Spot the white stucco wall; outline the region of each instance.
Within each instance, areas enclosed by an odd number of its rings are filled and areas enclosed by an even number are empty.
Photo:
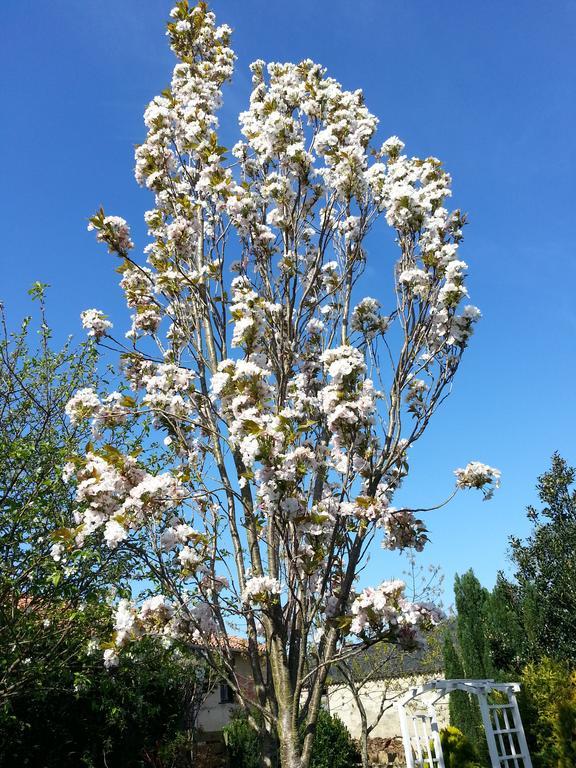
[[[219,689],[209,695],[199,713],[196,726],[206,732],[210,732],[221,731],[225,725],[229,722],[231,714],[236,705],[232,704],[220,704],[220,692]]]
[[[198,715],[197,726],[206,732],[212,732],[221,731],[225,725],[229,722],[233,711],[239,707],[236,703],[220,703],[220,688],[218,685],[215,690],[209,694]],[[247,659],[239,655],[235,659],[234,669],[240,683],[244,689],[249,688],[253,685],[253,680],[251,668]]]
[[[377,681],[371,682],[365,685],[361,693],[361,700],[366,710],[369,725],[376,719],[383,698],[388,699],[391,706],[386,710],[375,729],[370,733],[370,738],[390,738],[400,736],[400,725],[395,703],[399,696],[407,692],[408,688],[426,682],[429,678],[399,678],[393,680]],[[359,711],[352,695],[347,688],[340,686],[330,686],[328,694],[325,698],[326,708],[341,719],[347,727],[353,738],[359,738],[361,731],[361,724]],[[446,697],[435,705],[439,726],[443,727],[448,724],[448,698]],[[435,698],[437,694],[426,694],[419,698],[423,703],[430,702]]]
[[[395,701],[411,687],[426,682],[430,677],[406,677],[369,683],[362,689],[361,698],[367,711],[368,721],[370,725],[377,716],[383,696],[388,699],[390,705],[371,734],[369,738],[391,738],[400,736],[400,726]],[[360,715],[353,697],[348,688],[338,685],[329,686],[328,695],[323,698],[323,704],[331,713],[339,716],[349,730],[353,738],[359,738],[361,731]],[[229,721],[232,713],[237,706],[232,703],[220,703],[220,688],[218,687],[207,698],[199,713],[197,725],[206,732],[221,731]],[[246,659],[237,657],[235,667],[236,673],[244,686],[249,686],[252,680],[250,665]],[[436,703],[436,710],[440,728],[448,724],[448,696]],[[422,702],[431,701],[436,694],[427,694],[421,697]]]

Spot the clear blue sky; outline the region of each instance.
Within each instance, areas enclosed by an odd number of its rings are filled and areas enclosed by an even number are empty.
[[[575,83],[576,3],[572,0],[436,0],[358,0],[352,3],[341,0],[214,0],[213,9],[234,28],[234,47],[239,57],[234,87],[226,92],[224,141],[235,139],[237,112],[247,105],[249,90],[248,64],[253,60],[318,60],[348,88],[363,88],[369,108],[380,117],[381,138],[397,133],[412,154],[439,156],[454,177],[454,204],[470,212],[462,256],[470,264],[470,294],[485,316],[467,353],[451,397],[412,456],[413,472],[403,498],[421,504],[438,501],[451,490],[453,469],[475,458],[502,469],[503,486],[490,504],[468,493],[427,518],[433,540],[423,559],[443,566],[449,586],[455,573],[473,567],[483,582],[491,586],[498,568],[506,567],[507,535],[527,532],[523,506],[534,500],[535,477],[544,470],[554,449],[576,463],[574,400],[576,357],[575,255],[576,95]],[[111,261],[86,230],[87,217],[100,205],[128,219],[143,247],[142,211],[151,206],[151,199],[133,180],[133,145],[144,138],[142,115],[145,104],[169,82],[172,62],[162,27],[171,6],[168,0],[2,0],[0,7],[0,78],[4,109],[0,123],[2,236],[0,293],[15,323],[28,309],[26,290],[35,279],[51,283],[50,316],[60,338],[70,331],[81,336],[79,311],[92,306],[107,310],[118,327],[128,321]],[[394,556],[376,553],[366,577],[373,582],[401,570]],[[381,265],[391,257],[384,244],[371,254],[367,285],[387,279]]]

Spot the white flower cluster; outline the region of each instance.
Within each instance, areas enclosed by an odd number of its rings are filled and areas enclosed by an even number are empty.
[[[455,315],[450,312],[449,308],[445,306],[433,307],[430,312],[432,322],[428,348],[433,352],[445,345],[464,346],[472,333],[474,324],[481,318],[481,312],[476,306],[466,305],[463,310],[461,315]]]
[[[112,323],[106,319],[106,315],[101,311],[97,309],[88,309],[81,313],[82,326],[88,331],[88,335],[93,337],[97,340],[107,335],[109,330],[113,327]]]
[[[120,663],[120,658],[115,648],[106,648],[103,654],[103,659],[104,667],[109,670],[113,669],[118,667]]]
[[[89,231],[97,230],[97,241],[106,243],[109,247],[109,250],[124,255],[134,247],[130,233],[130,229],[127,223],[122,217],[116,216],[104,216],[102,212],[93,217],[87,227]]]
[[[197,531],[188,524],[183,522],[175,521],[168,527],[162,531],[160,538],[161,549],[166,552],[173,550],[180,544],[185,545],[191,539],[197,539],[199,535]]]
[[[353,470],[360,473],[366,468],[364,456],[368,448],[367,442],[371,438],[366,433],[372,425],[376,406],[376,393],[371,380],[363,378],[366,368],[362,353],[354,347],[345,345],[340,347],[326,350],[320,358],[331,381],[319,393],[320,408],[327,418],[327,426],[332,434],[331,448],[334,468],[339,472],[346,473],[349,460],[353,463]]]
[[[51,547],[50,551],[50,555],[56,563],[62,560],[65,553],[65,546],[60,542],[55,542]]]
[[[124,424],[131,410],[123,404],[123,396],[117,392],[112,392],[101,401],[96,392],[91,388],[83,388],[75,393],[65,406],[65,412],[72,424],[76,425],[87,419],[92,419],[93,436],[98,437],[102,428],[112,428]]]
[[[76,528],[74,532],[77,545],[81,546],[88,535],[103,527],[105,540],[110,548],[114,548],[128,537],[130,528],[136,530],[149,518],[159,518],[161,513],[177,507],[187,495],[185,488],[169,473],[153,476],[143,470],[133,457],[122,455],[109,449],[109,460],[90,451],[79,466],[69,465],[66,474],[68,478],[75,477],[78,483],[75,497],[80,506],[75,513]]]
[[[377,497],[359,496],[352,502],[341,502],[338,506],[338,514],[355,520],[375,523],[377,527],[382,529],[384,533],[382,547],[391,550],[401,550],[409,548],[421,551],[428,540],[424,523],[415,517],[411,511],[406,509],[400,510],[390,506],[387,494],[381,493]]]
[[[320,336],[324,331],[326,326],[324,322],[318,318],[311,318],[306,325],[306,329],[308,333],[312,336]]]
[[[193,309],[180,302],[176,319],[172,316],[175,307],[164,304],[179,298],[207,279],[211,270],[217,273],[218,267],[191,263],[190,254],[195,252],[201,232],[209,233],[211,224],[206,223],[201,231],[198,205],[205,206],[213,199],[219,209],[223,208],[222,194],[229,194],[236,185],[229,169],[224,168],[216,134],[218,123],[215,113],[222,103],[221,87],[233,72],[234,54],[228,44],[231,30],[227,25],[215,26],[215,16],[202,3],[192,7],[182,0],[172,9],[168,32],[172,48],[180,60],[174,68],[170,90],[155,98],[146,108],[145,121],[148,131],[145,142],[137,148],[135,173],[137,181],[155,192],[155,208],[145,215],[149,233],[155,240],[145,248],[152,269],[141,267],[126,259],[119,268],[128,306],[133,309],[132,326],[125,336],[135,342],[142,336],[157,334],[164,315],[169,314],[173,321],[167,333],[173,348],[165,353],[173,360],[174,351],[186,341],[186,324],[195,322]],[[127,224],[123,219],[99,211],[91,220],[89,229],[97,229],[98,240],[107,243],[110,250],[125,258],[132,245]]]
[[[261,200],[251,191],[240,185],[234,185],[226,204],[226,209],[231,221],[240,237],[254,253],[257,257],[261,257],[268,253],[272,243],[277,239],[270,226],[262,222],[258,204]],[[270,218],[270,223],[280,224],[280,220],[277,215],[274,219]]]
[[[254,576],[247,580],[241,597],[243,603],[263,604],[279,595],[281,591],[280,585],[277,579],[266,576]]]
[[[467,268],[467,263],[456,259],[447,263],[445,270],[445,281],[439,291],[438,298],[440,304],[449,307],[456,307],[462,299],[468,296],[468,292],[464,284],[464,272]]]
[[[501,473],[499,470],[477,461],[474,461],[467,464],[465,468],[457,468],[454,473],[457,479],[457,487],[463,489],[482,489],[485,499],[491,498],[495,489],[499,488]]]
[[[208,639],[219,630],[210,606],[205,603],[194,605],[189,604],[176,606],[162,594],[146,598],[139,607],[127,599],[120,600],[116,608],[114,646],[104,651],[104,665],[108,668],[117,667],[120,659],[117,651],[129,643],[150,635],[160,637],[169,642],[181,638],[199,640]]]
[[[226,25],[216,27],[214,14],[206,10],[205,6],[198,5],[192,8],[182,2],[176,5],[171,14],[174,20],[168,28],[172,49],[181,60],[174,69],[170,94],[156,97],[147,108],[144,118],[149,131],[146,142],[136,150],[136,177],[139,182],[156,191],[160,210],[166,201],[163,192],[169,182],[175,183],[178,190],[183,180],[178,173],[177,155],[190,157],[190,168],[199,160],[205,167],[196,187],[197,191],[207,188],[220,167],[218,154],[214,152],[212,137],[218,122],[214,114],[222,102],[221,85],[232,76],[234,55],[228,44],[231,29]]]
[[[389,326],[390,322],[390,318],[380,314],[381,305],[376,299],[369,297],[365,297],[353,309],[351,321],[351,329],[362,334],[367,339],[371,339],[380,334],[385,333]]]
[[[324,164],[317,169],[325,184],[336,191],[341,198],[362,194],[365,186],[364,173],[367,166],[367,146],[376,128],[377,120],[365,107],[361,91],[345,92],[334,79],[325,76],[325,70],[309,60],[297,64],[288,64],[256,62],[251,66],[254,85],[248,111],[241,114],[240,119],[242,130],[260,165],[276,160],[293,177],[305,178],[319,155]],[[318,121],[319,126],[315,138],[313,155],[306,147],[304,123]],[[242,144],[234,150],[238,157],[246,151]]]
[[[373,522],[382,521],[387,514],[389,509],[388,500],[383,496],[376,498],[363,496],[359,496],[352,502],[341,502],[339,509],[339,514],[349,516],[359,520],[365,520]]]
[[[75,393],[65,406],[65,412],[72,424],[76,425],[85,420],[93,417],[101,407],[101,402],[96,392],[91,388],[82,388]]]
[[[442,612],[433,605],[409,602],[405,597],[405,583],[399,580],[383,581],[377,588],[366,588],[355,598],[351,605],[352,621],[350,627],[350,632],[363,638],[374,637],[382,637],[407,649],[412,649],[422,646],[424,641],[423,632],[439,623],[443,617]]]
[[[144,374],[142,381],[147,392],[142,399],[143,405],[149,408],[155,415],[173,417],[184,420],[189,419],[195,411],[194,394],[195,394],[194,381],[196,374],[188,369],[168,363],[164,363],[150,369],[149,373]]]
[[[396,137],[392,137],[383,146],[380,153],[387,161],[374,163],[365,174],[377,207],[385,212],[387,222],[399,232],[401,237],[414,237],[416,247],[411,250],[411,257],[400,260],[397,279],[399,287],[410,298],[429,303],[432,321],[426,342],[432,356],[447,346],[464,347],[480,314],[476,307],[468,306],[460,317],[455,313],[460,301],[468,295],[464,282],[467,265],[457,258],[458,245],[462,238],[463,218],[459,212],[449,213],[442,205],[451,195],[451,178],[436,158],[409,158],[401,153],[405,145]]]
[[[207,557],[204,537],[190,525],[175,519],[172,524],[163,530],[160,536],[160,546],[163,552],[171,552],[178,549],[177,558],[182,569],[182,575],[186,577],[195,575],[199,572],[205,573],[204,563]]]
[[[264,328],[270,323],[270,319],[282,312],[282,306],[262,300],[254,290],[246,277],[236,277],[232,282],[232,291],[233,301],[230,308],[231,315],[235,322],[233,335],[231,343],[231,347],[243,348],[248,355],[260,352],[264,353],[266,349]]]
[[[118,392],[112,392],[103,399],[100,406],[94,414],[93,425],[94,433],[99,435],[102,428],[111,428],[125,424],[131,409],[124,404],[124,398],[122,394]]]
[[[404,145],[397,137],[393,137],[382,145],[380,156],[387,156],[387,162],[374,163],[366,174],[374,198],[379,208],[385,211],[387,223],[401,232],[417,232],[425,227],[427,217],[433,216],[446,198],[451,196],[451,177],[443,170],[439,160],[432,157],[422,160],[418,158],[409,158],[401,154]]]
[[[427,395],[429,391],[429,386],[424,380],[414,377],[412,377],[409,382],[405,398],[408,405],[408,411],[418,416],[419,416],[425,412],[427,400]]]
[[[410,268],[402,271],[398,277],[398,282],[402,285],[408,287],[412,295],[426,300],[430,291],[432,280],[432,275],[420,268]]]
[[[327,350],[321,357],[328,374],[331,378],[334,386],[345,386],[348,380],[355,384],[354,380],[361,374],[365,372],[366,367],[362,353],[352,346],[347,345]]]
[[[152,629],[164,631],[168,623],[174,615],[174,607],[164,595],[156,595],[144,600],[139,610],[127,599],[120,600],[117,607],[114,626],[116,631],[115,640],[117,646],[121,647],[128,642],[140,638]]]
[[[125,259],[119,270],[123,275],[120,284],[125,293],[128,307],[137,310],[132,317],[132,328],[126,334],[126,338],[137,339],[140,334],[156,333],[162,318],[160,306],[153,296],[154,284],[151,271],[137,266]],[[125,257],[133,246],[128,226],[121,217],[105,216],[101,211],[92,218],[88,228],[98,230],[97,239],[108,244],[109,250]],[[105,316],[97,310],[86,310],[82,315],[83,326],[90,329],[90,334],[100,339],[112,325],[105,320]]]
[[[213,396],[220,398],[223,410],[229,417],[230,442],[240,450],[244,464],[248,467],[252,467],[256,461],[271,452],[278,453],[284,442],[284,435],[281,420],[271,412],[272,396],[273,392],[268,380],[270,373],[265,355],[255,352],[246,359],[232,360],[228,359],[221,362],[216,373],[212,376],[211,389]]]
[[[301,445],[283,454],[279,458],[279,467],[276,472],[277,479],[285,483],[297,483],[311,472],[317,469],[319,463],[315,454],[311,447],[305,445]]]
[[[422,520],[416,518],[412,511],[406,509],[398,510],[389,506],[378,524],[383,528],[385,535],[382,544],[383,548],[393,550],[413,549],[418,552],[422,551],[428,539],[427,530]]]

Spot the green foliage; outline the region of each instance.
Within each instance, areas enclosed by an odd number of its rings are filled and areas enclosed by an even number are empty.
[[[531,535],[524,541],[511,538],[511,555],[516,577],[511,583],[500,573],[492,593],[481,587],[471,572],[456,580],[456,593],[458,650],[446,642],[444,652],[447,677],[494,677],[498,679],[520,679],[523,686],[518,701],[535,768],[565,768],[576,765],[576,685],[573,671],[576,661],[576,492],[574,486],[576,471],[556,453],[549,471],[538,478],[537,489],[542,508],[528,507],[528,517],[534,525]],[[480,715],[475,716],[477,725],[470,726],[470,712],[467,702],[457,694],[451,694],[450,710],[451,722],[459,727],[480,747],[474,735],[480,728]]]
[[[476,738],[478,734],[478,729],[481,725],[478,710],[474,708],[471,698],[465,691],[455,691],[449,694],[449,718],[453,729]],[[444,661],[445,675],[447,679],[460,679],[465,677],[463,666],[456,649],[451,635],[447,633],[444,640]]]
[[[558,703],[558,716],[555,725],[555,735],[559,753],[558,768],[573,768],[576,764],[576,701],[571,701]]]
[[[97,646],[112,635],[110,596],[123,593],[133,572],[127,555],[118,552],[113,559],[104,543],[88,545],[56,563],[50,551],[59,531],[74,524],[75,501],[61,474],[69,457],[80,450],[90,438],[89,428],[72,426],[65,417],[65,405],[77,388],[98,386],[94,346],[86,343],[74,349],[70,341],[55,350],[44,307],[45,286],[37,282],[29,293],[39,304],[38,332],[28,317],[16,333],[9,333],[3,313],[0,318],[0,765],[34,768],[61,768],[81,766],[136,767],[186,731],[189,724],[181,723],[183,713],[190,711],[189,680],[194,678],[189,665],[196,663],[145,641],[125,657],[119,669],[109,672],[103,668],[101,648],[89,655],[88,643]]]
[[[196,733],[192,730],[185,730],[183,731],[177,731],[172,737],[164,738],[154,755],[148,755],[148,762],[156,768],[192,768],[196,765],[195,761],[196,743],[195,739]]]
[[[315,733],[310,764],[310,768],[349,768],[360,761],[357,749],[344,723],[337,717],[322,709],[319,713]]]
[[[224,727],[223,731],[230,766],[236,768],[260,768],[261,743],[260,736],[256,728],[258,720],[254,719],[254,726],[249,721],[249,717],[240,710],[234,713],[229,723]]]
[[[534,763],[537,768],[565,768],[576,765],[576,679],[573,671],[576,664],[576,562],[574,556],[576,545],[576,471],[557,452],[552,458],[550,469],[538,478],[537,489],[542,508],[528,507],[527,514],[534,526],[531,535],[524,541],[512,537],[511,553],[515,571],[513,610],[518,619],[510,634],[517,637],[519,625],[523,635],[523,642],[518,643],[521,657],[529,662],[522,671],[521,678],[523,688],[520,698],[521,711]]]
[[[96,657],[75,657],[67,674],[61,673],[52,686],[12,698],[0,717],[0,764],[9,768],[25,765],[31,768],[64,768],[76,766],[119,768],[137,768],[149,764],[151,758],[165,750],[181,731],[184,709],[181,683],[184,667],[172,650],[168,651],[151,642],[143,641],[123,660],[119,668],[111,673],[103,668],[100,652]]]
[[[538,478],[537,491],[543,506],[539,511],[533,507],[528,507],[528,517],[535,524],[532,533],[524,542],[515,537],[511,539],[512,560],[516,568],[515,576],[518,586],[522,608],[522,621],[529,645],[529,652],[532,659],[547,657],[576,661],[576,560],[573,555],[576,550],[576,490],[573,489],[576,470],[557,454],[553,454],[551,469]]]
[[[446,768],[482,768],[475,750],[469,739],[458,728],[449,726],[441,730],[440,735],[440,739]]]
[[[456,575],[454,588],[457,608],[456,633],[458,644],[456,648],[451,637],[447,637],[444,647],[446,678],[464,678],[475,679],[494,678],[494,672],[487,638],[486,617],[490,594],[480,583],[471,570],[461,576]],[[485,732],[477,699],[464,692],[452,692],[450,696],[450,723],[460,729],[476,750],[482,764],[489,764]]]
[[[491,665],[497,677],[518,676],[526,660],[527,649],[526,644],[526,634],[521,619],[522,608],[518,588],[499,573],[494,589],[489,595],[484,607],[483,622]]]
[[[576,674],[571,671],[567,663],[545,657],[537,662],[531,662],[526,665],[521,678],[522,694],[521,700],[525,727],[535,768],[562,768],[575,765],[572,758],[576,749],[575,737],[576,697]]]
[[[483,588],[471,569],[468,572],[461,576],[456,575],[454,588],[456,607],[458,613],[457,626],[457,635],[461,653],[465,677],[475,679],[492,678],[494,670],[492,666],[486,634],[484,618],[489,597],[488,589]]]
[[[477,676],[505,679],[520,678],[521,684],[519,702],[524,728],[535,768],[565,768],[576,765],[576,679],[568,662],[545,657],[526,663],[526,656],[529,652],[521,621],[525,613],[520,601],[520,590],[500,576],[491,594],[484,590],[467,574],[468,578],[459,580],[460,597],[463,587],[469,590],[465,600],[460,600],[457,626],[464,625],[465,631],[457,633],[465,645],[459,647],[460,655],[450,636],[446,637],[444,648],[446,677],[476,677],[468,672],[469,668],[485,674]],[[478,753],[482,764],[486,764],[486,743],[479,710],[475,701],[461,692],[450,693],[450,722],[470,738]],[[472,656],[470,666],[467,661],[468,655],[474,650],[488,657],[488,663],[483,667],[479,660]],[[475,617],[477,626],[473,633],[468,631]],[[476,610],[473,595],[479,596]],[[468,642],[472,636],[475,642]],[[481,631],[484,637],[478,638]]]
[[[36,283],[30,293],[39,304],[38,331],[34,335],[32,318],[26,318],[17,333],[9,333],[4,315],[0,316],[0,549],[0,706],[8,705],[11,698],[49,687],[91,635],[99,633],[107,622],[107,614],[97,607],[105,602],[110,583],[121,587],[126,571],[126,562],[121,558],[110,561],[110,551],[102,545],[87,548],[64,561],[56,562],[50,553],[58,531],[73,524],[74,504],[70,489],[61,476],[68,458],[89,440],[89,430],[68,424],[64,407],[76,388],[96,385],[96,355],[91,344],[73,348],[69,340],[59,349],[54,349],[44,306],[44,285]]]
[[[309,768],[349,768],[360,762],[360,757],[356,746],[343,722],[336,716],[331,714],[322,708],[318,716]],[[230,722],[223,730],[230,768],[261,768],[262,745],[261,735],[258,730],[259,726],[259,716],[254,712],[250,718],[244,711],[235,712]]]

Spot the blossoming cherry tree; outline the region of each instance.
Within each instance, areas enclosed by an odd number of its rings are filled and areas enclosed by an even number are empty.
[[[81,322],[93,338],[119,350],[119,391],[107,394],[81,389],[66,406],[70,420],[92,419],[94,439],[84,455],[71,460],[66,475],[77,485],[77,527],[55,544],[55,555],[82,546],[88,537],[103,535],[109,547],[129,550],[154,589],[146,599],[118,604],[115,636],[105,649],[105,664],[116,666],[122,648],[147,633],[195,644],[220,669],[244,706],[260,710],[265,765],[277,745],[283,768],[307,768],[314,728],[330,663],[382,639],[414,649],[440,614],[432,605],[410,603],[399,580],[359,590],[357,576],[373,543],[389,549],[424,548],[427,528],[412,509],[393,507],[394,495],[408,471],[407,454],[445,398],[480,313],[465,302],[467,265],[457,257],[465,217],[444,207],[450,195],[450,178],[437,159],[408,157],[396,136],[374,148],[377,120],[366,107],[361,91],[347,92],[316,63],[253,63],[251,104],[240,116],[241,138],[229,154],[219,143],[217,111],[234,65],[229,26],[219,26],[204,2],[191,7],[183,0],[172,11],[167,33],[177,60],[170,88],[152,100],[145,112],[147,139],[136,151],[136,180],[154,193],[154,207],[144,214],[150,237],[144,264],[136,257],[128,223],[100,210],[89,226],[115,256],[132,321],[124,342],[113,337],[111,323],[99,309],[85,310]],[[367,236],[383,228],[394,230],[396,246],[381,246],[379,274],[390,281],[380,298],[390,303],[385,313],[377,299],[357,297],[358,281],[367,261]],[[489,495],[498,482],[498,471],[477,462],[457,472],[457,488],[477,487]],[[234,635],[243,635],[255,682],[253,695],[240,688],[234,667]],[[140,454],[121,450],[117,434],[125,430],[147,429]],[[161,453],[146,451],[153,436],[163,440]]]

